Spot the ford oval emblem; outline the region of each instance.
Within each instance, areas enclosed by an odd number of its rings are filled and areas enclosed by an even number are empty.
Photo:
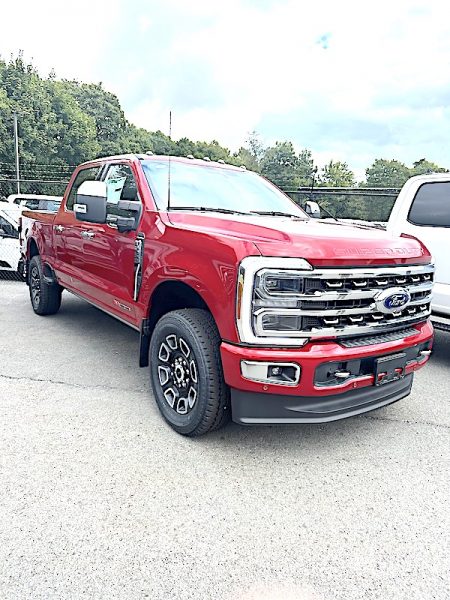
[[[388,314],[399,312],[406,308],[409,304],[411,300],[411,296],[408,290],[404,288],[390,288],[379,293],[375,298],[375,303],[377,310],[383,313]]]

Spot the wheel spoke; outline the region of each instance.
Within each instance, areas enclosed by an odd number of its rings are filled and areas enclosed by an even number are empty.
[[[165,343],[166,342],[162,342],[159,351],[158,357],[161,361],[166,363],[169,361],[170,355],[170,351],[168,347]]]
[[[159,381],[161,385],[162,386],[166,385],[169,380],[170,376],[170,368],[167,366],[158,366],[158,371]]]
[[[171,350],[176,350],[178,346],[177,342],[177,338],[175,334],[172,334],[168,336],[167,335],[166,340],[168,345]]]
[[[187,401],[188,401],[189,408],[192,409],[195,403],[197,396],[197,392],[194,387],[191,386],[189,390]]]
[[[164,395],[170,407],[173,408],[176,400],[177,400],[178,394],[174,388],[171,387],[164,391]]]
[[[180,337],[179,341],[180,347],[180,349],[184,356],[187,358],[189,357],[191,351],[190,348],[183,338]]]
[[[194,383],[197,383],[198,379],[197,372],[197,368],[196,364],[194,360],[191,360],[190,364],[189,365],[189,369],[191,378]]]
[[[185,397],[180,397],[178,401],[176,408],[177,413],[182,415],[187,414],[188,410],[188,404]]]

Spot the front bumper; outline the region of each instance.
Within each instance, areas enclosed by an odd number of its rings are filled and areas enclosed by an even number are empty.
[[[309,396],[284,396],[231,390],[232,417],[235,422],[243,424],[266,424],[321,423],[350,417],[382,407],[395,402],[410,394],[413,378],[413,373],[404,378],[381,387],[372,386],[367,388],[355,389],[347,392],[325,397]]]
[[[415,326],[416,333],[395,341],[356,347],[345,347],[335,340],[311,343],[301,348],[288,349],[244,347],[222,342],[221,353],[225,379],[231,390],[233,420],[242,423],[324,422],[343,418],[369,411],[399,400],[410,393],[413,372],[425,365],[429,357],[420,355],[421,349],[431,349],[433,331],[432,324],[428,321]],[[254,361],[265,361],[273,363],[295,363],[301,367],[301,375],[298,384],[290,386],[248,380],[241,375],[241,360]],[[377,358],[407,352],[408,358],[403,379],[375,387],[375,371],[369,369]],[[344,367],[356,364],[367,366],[341,383],[318,381],[318,376],[324,373],[328,363],[333,370],[338,363]]]

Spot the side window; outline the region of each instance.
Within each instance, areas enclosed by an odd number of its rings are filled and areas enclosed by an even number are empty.
[[[29,199],[27,200],[26,200],[23,206],[28,209],[31,210],[38,210],[39,208],[39,200],[35,199]]]
[[[83,182],[88,181],[92,181],[96,180],[101,168],[100,166],[83,169],[77,175],[69,193],[67,200],[66,207],[67,210],[73,210],[73,206],[75,202],[76,198],[76,194],[78,189]]]
[[[107,189],[107,215],[129,217],[135,217],[136,213],[131,211],[117,208],[119,200],[140,201],[135,180],[130,166],[123,164],[119,164],[110,166],[106,177]]]
[[[422,185],[417,192],[412,205],[407,219],[413,224],[427,226],[450,227],[450,182],[437,182],[435,183],[427,183]]]

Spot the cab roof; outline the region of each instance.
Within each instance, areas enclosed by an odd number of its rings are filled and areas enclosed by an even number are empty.
[[[165,161],[178,162],[186,164],[193,164],[201,166],[208,166],[218,168],[225,168],[239,171],[246,170],[245,166],[238,166],[232,165],[221,160],[219,161],[214,161],[206,157],[202,159],[195,158],[190,155],[186,157],[178,156],[147,154],[121,154],[123,155],[118,155],[103,157],[82,163],[80,166],[86,166],[92,164],[121,161],[154,161]]]

